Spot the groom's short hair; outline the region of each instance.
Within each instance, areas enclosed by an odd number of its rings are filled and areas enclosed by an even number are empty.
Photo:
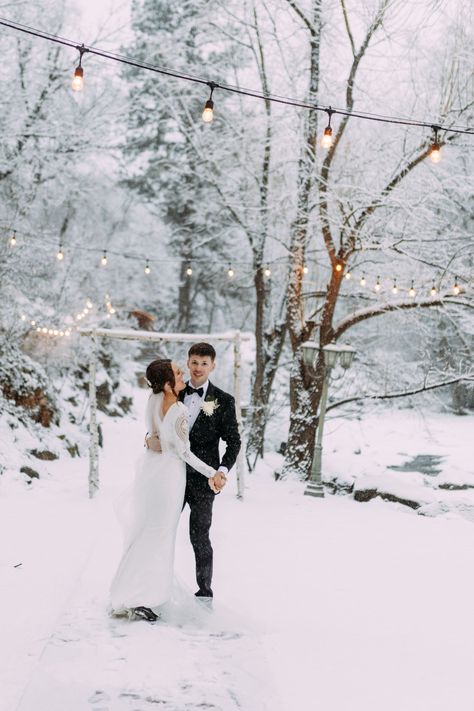
[[[216,358],[216,352],[214,348],[211,344],[205,342],[201,342],[192,345],[188,352],[188,358],[194,355],[197,356],[206,357],[204,356],[210,357],[213,362]]]

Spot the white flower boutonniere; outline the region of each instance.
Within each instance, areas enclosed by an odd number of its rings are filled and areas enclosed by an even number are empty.
[[[201,408],[205,415],[209,417],[213,415],[215,411],[219,406],[219,404],[217,400],[211,400],[207,401],[203,401]]]

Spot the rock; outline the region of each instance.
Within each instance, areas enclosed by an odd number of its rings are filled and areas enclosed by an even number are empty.
[[[367,502],[378,496],[384,500],[402,504],[414,509],[420,508],[421,504],[417,501],[404,498],[388,492],[381,491],[375,488],[371,489],[359,489],[354,492],[354,500],[361,502]]]
[[[48,450],[40,450],[34,449],[29,451],[32,455],[38,459],[45,461],[52,461],[58,459],[58,455]]]
[[[40,476],[39,473],[35,470],[28,466],[22,466],[20,470],[21,473],[25,473],[30,479],[30,482],[27,483],[31,483],[31,480],[35,478],[39,480]]]

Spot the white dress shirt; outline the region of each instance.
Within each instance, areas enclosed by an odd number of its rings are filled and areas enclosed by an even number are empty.
[[[203,387],[203,393],[201,397],[196,393],[189,394],[187,392],[184,397],[184,403],[189,412],[189,430],[191,431],[200,412],[202,404],[205,399],[209,383],[208,379],[203,384],[198,387]],[[227,475],[229,469],[224,466],[220,466],[218,470]],[[189,385],[194,388],[194,384],[190,380]]]

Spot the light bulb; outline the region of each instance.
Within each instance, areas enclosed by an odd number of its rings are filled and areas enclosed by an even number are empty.
[[[438,163],[440,161],[441,157],[441,150],[440,146],[438,142],[433,142],[432,146],[431,147],[430,154],[429,154],[432,162],[434,163]]]
[[[14,232],[10,239],[10,244],[11,246],[15,246],[17,243],[16,233]]]
[[[268,267],[266,267],[264,271],[264,275],[268,277],[272,276],[271,275],[271,269]]]
[[[186,272],[187,276],[191,276],[193,272],[192,268],[189,266],[186,270]]]
[[[214,102],[210,99],[206,102],[205,107],[202,114],[202,120],[206,123],[210,123],[213,121],[214,115],[213,117]]]
[[[106,250],[104,250],[103,255],[101,259],[101,264],[102,266],[106,266],[107,264],[107,254]]]
[[[87,300],[86,305],[88,309],[92,309],[93,307],[93,303],[89,300]]]
[[[416,290],[415,290],[413,281],[412,280],[411,286],[408,293],[409,293],[409,296],[414,297],[416,294]]]
[[[460,288],[457,282],[457,278],[456,276],[455,282],[453,286],[453,291],[454,295],[458,295],[460,292]]]
[[[144,269],[144,273],[147,275],[149,275],[151,271],[151,270],[149,266],[148,260],[147,259],[146,264]]]
[[[366,280],[365,276],[362,276],[360,280],[360,285],[364,287],[366,284]]]
[[[116,312],[115,308],[111,307],[113,308],[110,308],[110,314],[115,314]]]
[[[352,274],[351,271],[348,271],[345,276],[346,279],[349,280],[352,278]]]
[[[308,274],[309,270],[307,266],[304,266],[302,272],[303,270],[303,274],[306,274],[304,275]]]
[[[335,269],[337,272],[341,272],[343,269],[343,265],[339,262],[338,262],[335,267]]]
[[[82,91],[84,83],[83,76],[83,68],[79,65],[75,70],[74,75],[71,86],[74,91]]]
[[[394,280],[392,288],[392,292],[395,296],[398,292],[398,288],[397,285],[396,280]]]
[[[41,328],[39,327],[37,327],[36,330],[37,332],[41,332]]]
[[[431,288],[430,293],[432,297],[435,297],[437,293],[437,289],[435,285],[434,280]]]
[[[60,246],[57,253],[56,257],[58,261],[62,261],[64,258],[64,254],[62,250],[62,247]]]
[[[333,142],[332,129],[330,126],[327,126],[324,131],[324,133],[321,140],[321,146],[326,149],[330,148]]]
[[[48,333],[48,329],[45,327],[44,327],[40,330],[42,330],[42,333],[46,334]]]
[[[26,317],[23,313],[21,316],[21,320],[24,321],[26,320]]]
[[[376,292],[380,291],[381,288],[380,279],[381,278],[377,277],[377,280],[375,285],[374,288]]]
[[[228,273],[227,271],[229,278],[232,278],[234,275],[234,271],[231,266],[230,268],[229,266]]]
[[[36,321],[35,320],[31,320],[31,325],[34,326],[36,325]]]

